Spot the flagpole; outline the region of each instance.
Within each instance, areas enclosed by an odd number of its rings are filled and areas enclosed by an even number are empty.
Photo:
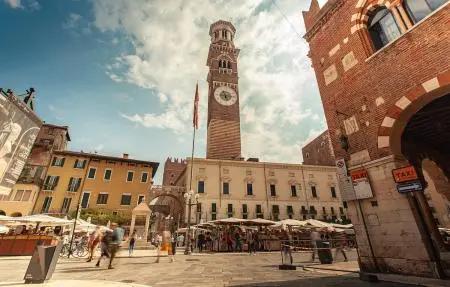
[[[193,192],[191,193],[192,188],[193,168],[194,162],[195,140],[196,130],[198,126],[198,82],[196,88],[196,93],[194,101],[193,127],[192,149],[191,154],[191,155],[190,178],[188,196],[188,208],[187,229],[187,233],[186,240],[187,238],[186,246],[184,254],[186,255],[190,255],[191,253],[190,245],[191,243],[190,233],[191,225],[191,216],[192,200]]]

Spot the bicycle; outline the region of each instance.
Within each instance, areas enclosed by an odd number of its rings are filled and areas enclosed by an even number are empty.
[[[89,251],[88,248],[87,244],[85,242],[81,242],[77,243],[75,241],[72,245],[72,248],[70,248],[70,243],[67,243],[63,244],[61,251],[59,255],[59,256],[63,258],[69,256],[69,254],[76,258],[86,257],[87,256]]]

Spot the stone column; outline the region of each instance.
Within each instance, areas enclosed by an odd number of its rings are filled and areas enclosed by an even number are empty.
[[[397,6],[397,8],[401,15],[408,29],[412,27],[413,25],[403,6],[401,4]]]
[[[147,241],[148,235],[148,231],[150,224],[150,214],[146,214],[146,219],[144,233],[144,240]]]
[[[400,28],[402,32],[402,34],[406,32],[407,30],[407,29],[404,22],[403,22],[402,18],[399,13],[397,9],[398,8],[394,6],[391,10],[397,23],[400,25]]]
[[[132,219],[130,227],[130,231],[129,235],[131,236],[132,235],[135,228],[135,224],[136,216],[135,214],[132,214]]]

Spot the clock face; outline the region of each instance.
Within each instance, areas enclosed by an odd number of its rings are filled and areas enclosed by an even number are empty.
[[[214,96],[217,102],[221,104],[226,106],[230,106],[234,104],[237,100],[237,95],[235,91],[231,88],[223,86],[218,88],[214,91]]]

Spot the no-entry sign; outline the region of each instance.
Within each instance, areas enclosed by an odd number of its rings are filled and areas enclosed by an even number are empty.
[[[392,170],[392,174],[395,182],[397,183],[401,183],[410,181],[414,181],[418,179],[418,176],[414,167],[412,166],[407,166],[405,167],[404,167]]]

